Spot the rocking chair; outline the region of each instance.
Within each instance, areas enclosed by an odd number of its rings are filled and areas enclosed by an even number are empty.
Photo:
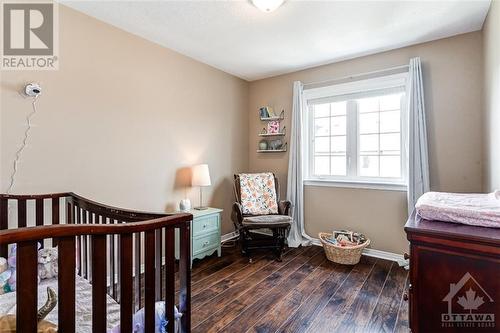
[[[234,189],[236,201],[233,205],[231,218],[235,226],[238,231],[242,254],[247,255],[252,263],[251,251],[257,249],[273,249],[277,257],[278,261],[281,261],[287,235],[293,219],[289,216],[291,204],[289,201],[279,201],[279,183],[277,177],[272,173],[263,173],[261,174],[246,174],[234,175]],[[263,237],[253,232],[260,229],[269,229],[272,233],[271,237]]]

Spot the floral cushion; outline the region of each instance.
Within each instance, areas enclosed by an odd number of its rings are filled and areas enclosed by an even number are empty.
[[[278,208],[274,177],[273,173],[256,173],[254,174],[240,174],[241,203],[243,212],[243,214],[259,215],[274,214],[278,214]]]

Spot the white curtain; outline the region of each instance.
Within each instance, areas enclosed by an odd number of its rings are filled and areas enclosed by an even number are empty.
[[[422,72],[420,57],[410,59],[407,89],[408,113],[408,155],[408,214],[412,213],[416,202],[421,195],[429,191],[430,186],[429,177],[428,152],[424,96]]]
[[[300,81],[295,81],[293,87],[293,96],[292,119],[289,160],[287,187],[287,198],[292,204],[291,208],[293,221],[291,229],[288,238],[288,245],[291,247],[297,247],[300,245],[306,246],[311,244],[311,238],[306,234],[304,226],[304,208],[303,163],[302,159],[303,149],[303,139],[302,126],[303,116],[306,109],[303,97],[303,85]]]

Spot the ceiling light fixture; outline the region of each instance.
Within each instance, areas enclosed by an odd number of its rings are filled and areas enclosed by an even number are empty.
[[[283,4],[285,0],[251,0],[251,1],[255,7],[264,12],[268,13],[272,12],[278,8]]]

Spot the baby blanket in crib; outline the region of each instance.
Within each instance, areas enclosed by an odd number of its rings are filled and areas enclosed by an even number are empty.
[[[433,220],[458,223],[476,226],[491,227],[500,228],[500,190],[489,194],[466,194],[458,193],[430,192],[426,193],[419,198],[416,205],[416,212],[423,218],[427,220]]]

